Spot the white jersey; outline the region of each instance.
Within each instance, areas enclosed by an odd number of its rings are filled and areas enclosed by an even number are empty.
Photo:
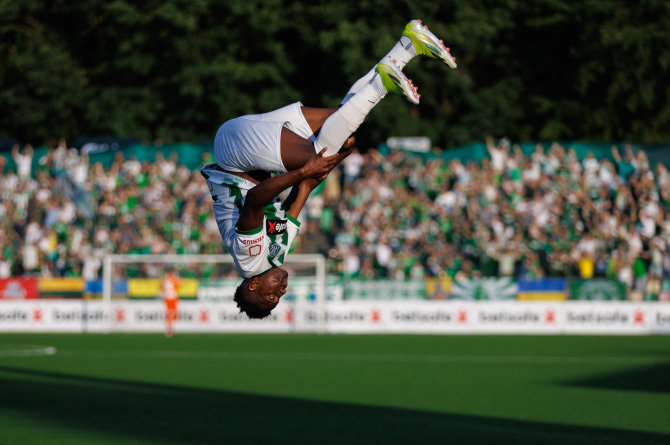
[[[291,245],[299,230],[300,223],[281,208],[281,202],[277,199],[266,206],[263,223],[260,227],[249,231],[241,231],[236,228],[247,192],[257,184],[237,176],[221,171],[217,164],[208,164],[201,169],[201,173],[206,179],[214,200],[213,207],[218,227],[225,244],[233,258],[239,274],[245,278],[249,278],[264,273],[273,268],[281,266],[284,262]]]

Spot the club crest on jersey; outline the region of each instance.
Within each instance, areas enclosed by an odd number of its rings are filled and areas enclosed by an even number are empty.
[[[271,258],[273,258],[275,257],[280,253],[281,247],[279,244],[273,244],[269,250],[269,254],[267,255]]]
[[[287,229],[287,220],[279,219],[267,219],[266,222],[266,231],[268,235],[275,235],[284,234]]]

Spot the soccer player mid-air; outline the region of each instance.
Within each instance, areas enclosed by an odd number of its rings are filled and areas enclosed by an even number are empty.
[[[420,103],[417,89],[401,70],[416,55],[424,55],[442,60],[452,69],[456,68],[455,60],[443,43],[418,20],[413,20],[406,25],[399,41],[367,74],[355,82],[337,108],[308,108],[297,102],[268,113],[242,116],[225,122],[218,130],[214,144],[215,163],[206,165],[201,170],[211,191],[215,216],[223,241],[234,260],[238,272],[244,279],[236,291],[234,299],[241,311],[251,318],[263,318],[269,315],[286,291],[288,272],[282,267],[289,249],[299,230],[298,216],[312,190],[349,154],[354,143],[353,134],[376,104],[390,92],[403,95],[414,104]],[[283,203],[277,198],[280,193],[293,187]]]

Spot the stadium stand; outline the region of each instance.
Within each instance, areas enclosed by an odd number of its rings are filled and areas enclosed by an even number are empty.
[[[622,282],[633,292],[670,284],[670,181],[665,163],[650,163],[644,150],[613,147],[609,156],[596,157],[592,152],[580,158],[574,149],[555,143],[545,146],[540,144],[529,154],[504,139],[497,143],[487,142],[488,155],[477,161],[438,158],[422,159],[393,148],[382,156],[376,148],[352,155],[332,174],[301,216],[304,224],[295,249],[299,253],[322,253],[329,256],[331,272],[348,277],[401,279],[448,276],[473,278],[495,276],[524,280],[549,277],[607,277]],[[211,213],[209,192],[197,169],[180,164],[178,157],[156,152],[151,162],[116,150],[111,163],[89,162],[89,155],[60,141],[57,146],[38,152],[28,146],[13,148],[11,157],[0,157],[0,276],[79,277],[93,281],[101,276],[101,258],[108,253],[225,253]]]

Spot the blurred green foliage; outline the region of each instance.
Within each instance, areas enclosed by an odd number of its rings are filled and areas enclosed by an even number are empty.
[[[298,100],[309,106],[336,106],[352,82],[368,71],[396,42],[407,19],[419,17],[450,46],[460,66],[456,72],[429,58],[414,59],[405,70],[422,92],[422,102],[417,108],[395,96],[385,100],[374,110],[359,133],[361,143],[374,143],[390,136],[424,135],[446,147],[480,141],[485,135],[508,136],[516,140],[627,140],[650,143],[670,140],[670,2],[663,0],[535,0],[531,2],[516,0],[362,0],[358,1],[218,0],[168,0],[139,2],[126,0],[0,0],[0,136],[15,137],[24,142],[44,143],[48,138],[105,135],[194,142],[212,138],[222,121],[241,114],[264,112]]]

